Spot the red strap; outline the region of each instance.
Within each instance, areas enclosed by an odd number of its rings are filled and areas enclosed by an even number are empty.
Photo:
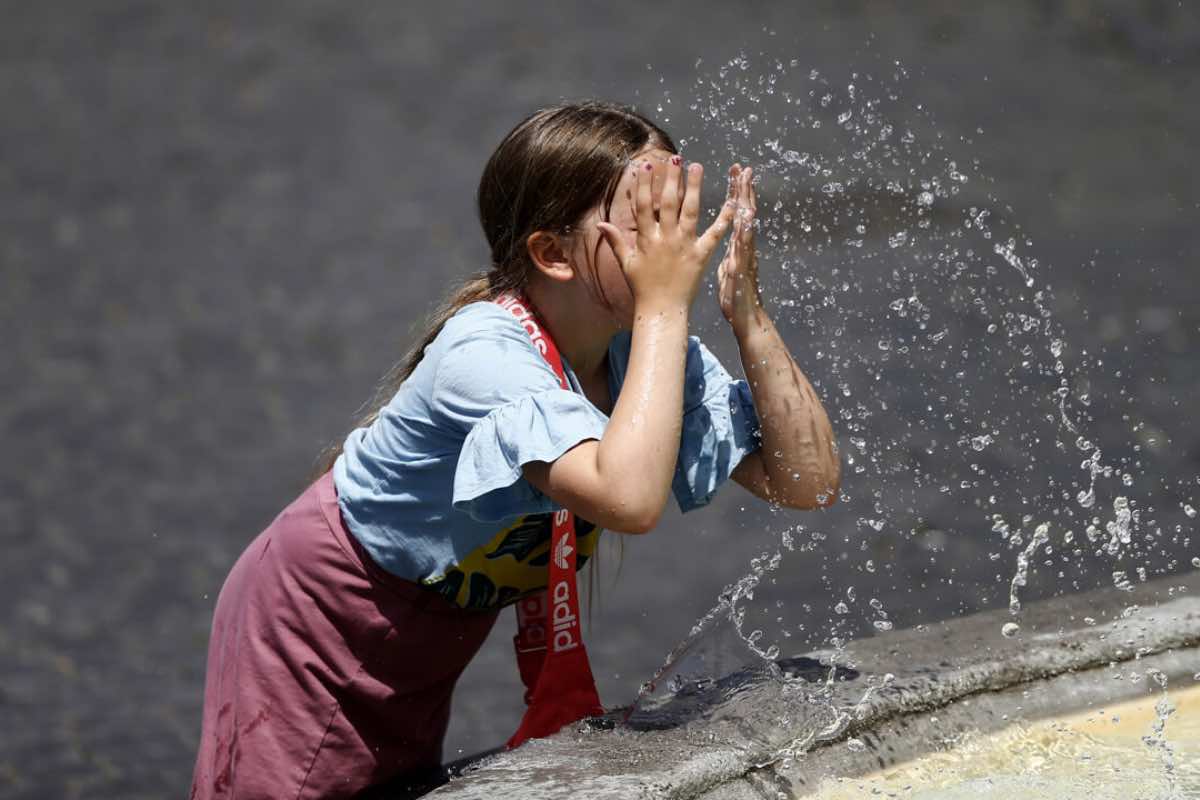
[[[519,670],[526,688],[525,697],[527,708],[519,728],[507,742],[507,748],[514,748],[526,740],[551,735],[566,725],[585,717],[603,714],[581,633],[576,574],[576,542],[574,514],[565,508],[554,513],[551,540],[548,589],[523,599],[517,603],[518,633],[514,638]],[[558,350],[525,298],[505,294],[496,299],[497,303],[514,314],[529,334],[534,345],[551,366],[564,389],[570,389]]]

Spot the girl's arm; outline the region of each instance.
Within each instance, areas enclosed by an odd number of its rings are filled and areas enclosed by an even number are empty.
[[[761,426],[762,448],[746,456],[730,474],[733,479],[760,498],[792,508],[808,509],[830,505],[836,500],[840,484],[840,462],[830,421],[824,408],[806,377],[792,358],[777,329],[762,309],[752,323],[735,331],[743,364]]]
[[[681,182],[681,160],[677,157],[671,161],[662,190],[659,218],[653,216],[650,165],[636,166],[635,210],[638,229],[636,247],[630,248],[614,225],[598,222],[602,235],[613,249],[634,293],[635,312],[628,369],[602,440],[584,441],[552,462],[530,462],[524,466],[524,476],[534,486],[565,507],[604,528],[629,533],[644,533],[656,526],[668,498],[679,450],[682,423],[683,379],[687,348],[688,312],[707,261],[733,218],[729,202],[704,234],[696,236],[702,171],[700,164],[690,164],[685,187]]]
[[[719,299],[723,314],[734,330],[761,427],[762,449],[744,457],[730,476],[758,497],[792,508],[807,509],[833,504],[840,486],[840,461],[829,417],[805,375],[794,362],[777,329],[761,305],[753,224],[757,206],[750,169],[734,165],[730,172],[738,213],[728,251],[718,269]]]
[[[665,303],[652,311],[639,303],[632,334],[629,368],[602,439],[584,441],[552,462],[529,462],[523,472],[531,484],[574,512],[604,528],[627,533],[646,533],[655,527],[666,503],[680,443],[682,419],[682,389],[687,347],[688,308],[684,305],[673,306]]]

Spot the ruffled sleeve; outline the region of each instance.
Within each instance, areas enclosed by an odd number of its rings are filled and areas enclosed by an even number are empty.
[[[524,397],[495,409],[476,423],[466,437],[455,473],[452,506],[480,520],[499,520],[513,515],[555,510],[553,502],[522,478],[522,465],[532,461],[553,461],[582,441],[602,438],[607,419],[583,397],[562,389],[553,389]]]
[[[521,466],[531,461],[553,461],[582,441],[602,438],[608,419],[581,394],[562,389],[555,374],[510,313],[492,304],[479,304],[447,323],[445,350],[440,355],[431,398],[432,422],[441,429],[456,432],[462,439],[452,489],[452,507],[480,521],[493,521],[515,516],[556,510],[558,505],[523,479]]]
[[[718,360],[697,342],[704,354],[703,395],[701,402],[683,413],[683,434],[679,441],[679,457],[670,490],[678,502],[680,511],[687,512],[709,504],[721,483],[725,482],[745,456],[759,448],[761,444],[758,418],[750,392],[750,385],[743,380],[733,380]]]

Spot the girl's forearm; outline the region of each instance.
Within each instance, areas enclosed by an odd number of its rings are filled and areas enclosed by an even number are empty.
[[[644,529],[653,528],[666,504],[677,460],[681,434],[683,378],[687,347],[688,307],[682,304],[643,305],[637,309],[632,334],[630,357],[625,378],[597,454],[597,469],[617,496],[642,518]]]
[[[840,461],[833,431],[827,413],[808,380],[793,359],[775,326],[764,310],[760,309],[752,322],[735,330],[745,374],[749,383],[761,426],[763,466],[769,481],[772,500],[783,505],[806,508],[827,505],[834,501],[840,485]]]

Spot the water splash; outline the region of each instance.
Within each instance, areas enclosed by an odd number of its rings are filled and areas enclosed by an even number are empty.
[[[733,628],[754,654],[760,658],[772,663],[780,652],[776,644],[764,649],[757,644],[763,634],[760,628],[748,633],[743,630],[745,610],[739,604],[744,600],[753,600],[755,588],[766,574],[778,568],[783,558],[781,550],[773,553],[764,553],[752,560],[750,572],[735,583],[725,587],[714,606],[698,620],[689,633],[668,655],[662,664],[650,679],[642,684],[637,695],[625,715],[626,722],[645,697],[656,691],[664,676],[668,675],[691,649],[715,628],[721,621],[731,621]]]
[[[796,357],[821,394],[843,444],[843,494],[840,502],[806,530],[810,540],[792,547],[795,525],[782,532],[780,552],[761,555],[746,579],[730,586],[649,683],[654,685],[694,643],[727,620],[755,658],[772,659],[780,645],[766,643],[771,626],[753,617],[777,616],[766,591],[761,606],[752,606],[767,557],[774,573],[780,558],[824,579],[834,562],[854,562],[871,592],[887,599],[927,595],[934,589],[890,558],[901,546],[928,552],[931,565],[962,537],[987,538],[997,586],[977,585],[977,604],[1007,604],[1016,615],[1022,594],[1087,588],[1097,574],[1112,575],[1115,588],[1179,567],[1195,513],[1189,498],[1178,501],[1176,525],[1153,493],[1178,492],[1142,470],[1141,452],[1162,440],[1127,414],[1133,439],[1114,443],[1111,429],[1093,424],[1109,398],[1102,381],[1110,374],[1100,354],[1075,346],[1056,319],[1052,268],[1038,257],[1015,212],[991,191],[992,182],[977,157],[940,128],[929,108],[905,96],[904,64],[875,62],[834,78],[792,59],[744,54],[699,74],[685,103],[698,134],[680,141],[685,157],[713,165],[739,161],[756,169],[760,274],[770,312],[789,340],[811,348]],[[914,622],[910,611],[860,606],[846,586],[828,582],[828,618],[805,603],[804,620],[779,628],[784,639],[798,630],[809,645],[836,647],[856,635]],[[942,567],[941,590],[954,585],[954,564]],[[891,550],[873,552],[871,542],[887,541]]]
[[[1175,751],[1166,737],[1165,731],[1168,719],[1176,710],[1167,693],[1168,681],[1166,674],[1156,669],[1147,669],[1147,675],[1153,679],[1160,689],[1160,696],[1155,705],[1155,717],[1149,733],[1142,737],[1143,742],[1151,752],[1157,753],[1161,760],[1168,785],[1167,797],[1175,795]]]
[[[1018,554],[1016,570],[1010,584],[1010,600],[1009,604],[1010,612],[1014,614],[1019,613],[1021,607],[1018,595],[1018,589],[1027,585],[1027,577],[1030,560],[1038,548],[1043,545],[1049,540],[1048,533],[1049,526],[1047,522],[1037,527],[1032,538],[1026,548]]]

